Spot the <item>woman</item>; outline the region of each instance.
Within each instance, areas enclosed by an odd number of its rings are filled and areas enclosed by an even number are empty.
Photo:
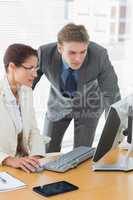
[[[16,168],[20,168],[27,172],[34,172],[39,165],[39,158],[45,155],[44,148],[44,142],[40,134],[36,124],[33,106],[32,95],[32,91],[31,87],[34,79],[37,75],[37,64],[38,60],[37,55],[37,51],[29,46],[22,44],[14,44],[9,46],[5,53],[4,58],[4,64],[6,72],[6,75],[3,80],[0,81],[0,164],[10,166]]]

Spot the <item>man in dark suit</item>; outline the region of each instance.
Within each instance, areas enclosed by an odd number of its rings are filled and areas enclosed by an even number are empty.
[[[109,59],[106,49],[99,45],[89,40],[89,36],[84,26],[80,25],[76,25],[71,23],[63,27],[58,34],[58,39],[57,43],[46,44],[40,47],[38,51],[39,57],[39,65],[38,76],[33,85],[33,89],[42,75],[45,74],[51,85],[47,111],[44,126],[44,134],[51,137],[51,141],[46,148],[46,152],[56,152],[61,150],[61,143],[65,132],[68,127],[71,120],[74,119],[74,147],[81,146],[81,145],[88,146],[92,145],[98,121],[103,110],[108,111],[109,106],[120,99],[120,94],[117,82],[117,77]]]

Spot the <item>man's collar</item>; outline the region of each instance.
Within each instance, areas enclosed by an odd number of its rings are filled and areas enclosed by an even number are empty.
[[[63,67],[64,69],[68,69],[69,67],[69,66],[63,58],[62,57]]]

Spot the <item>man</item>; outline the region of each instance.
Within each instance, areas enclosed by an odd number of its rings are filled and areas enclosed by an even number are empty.
[[[89,41],[89,36],[84,26],[70,23],[63,27],[58,34],[58,39],[57,43],[48,44],[40,47],[38,52],[39,56],[39,65],[38,76],[33,85],[33,89],[42,75],[45,74],[51,85],[45,122],[44,127],[44,133],[52,138],[46,148],[46,152],[56,152],[61,150],[61,143],[65,132],[68,127],[71,120],[74,119],[74,147],[81,146],[81,145],[88,146],[92,145],[99,118],[104,109],[107,112],[110,105],[120,99],[119,89],[117,83],[117,77],[109,60],[106,49],[93,42]]]

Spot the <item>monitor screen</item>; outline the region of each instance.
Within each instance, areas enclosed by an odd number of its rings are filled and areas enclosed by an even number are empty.
[[[133,95],[130,96],[112,105],[108,114],[107,119],[104,126],[96,151],[94,155],[93,160],[95,162],[99,161],[100,159],[112,149],[116,147],[122,140],[124,136],[123,134],[123,130],[124,130],[127,128],[128,124],[131,129],[131,108],[130,111],[130,116],[129,113],[129,107],[133,106]],[[132,131],[127,131],[127,135],[128,133],[130,134],[131,132]],[[127,138],[131,137],[130,135],[129,137]],[[130,123],[128,123],[129,121]]]
[[[93,161],[96,162],[104,156],[112,147],[114,143],[118,130],[120,126],[120,119],[118,115],[118,114],[114,108],[111,108],[103,130],[102,134],[97,147],[95,154],[93,158]]]

